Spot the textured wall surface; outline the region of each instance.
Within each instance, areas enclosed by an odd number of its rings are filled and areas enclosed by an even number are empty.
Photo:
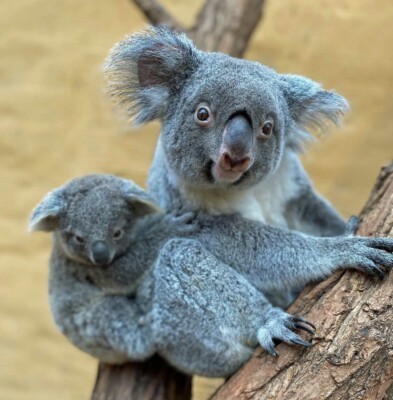
[[[2,0],[0,7],[0,194],[0,398],[6,400],[45,399],[71,400],[88,398],[94,380],[96,364],[94,360],[75,349],[57,332],[51,320],[47,302],[47,263],[50,239],[46,234],[26,235],[26,221],[31,209],[48,190],[77,175],[93,172],[104,172],[124,175],[143,185],[159,127],[155,123],[144,129],[131,130],[116,117],[104,95],[100,66],[109,48],[125,34],[143,27],[145,21],[130,1],[124,0],[67,0],[60,2],[40,0]],[[304,74],[338,91],[349,99],[352,109],[342,128],[311,147],[304,161],[320,192],[329,198],[345,216],[358,212],[365,200],[381,165],[393,158],[393,3],[388,0],[380,0],[377,5],[373,0],[276,0],[268,2],[265,17],[253,38],[245,57],[263,62],[281,72]],[[200,1],[168,0],[164,4],[181,20],[190,23]],[[195,398],[204,399],[215,384],[210,380],[198,380],[195,389]]]

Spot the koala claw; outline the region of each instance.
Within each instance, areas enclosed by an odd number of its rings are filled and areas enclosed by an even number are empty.
[[[315,335],[315,331],[314,330],[309,328],[306,326],[302,325],[298,323],[294,323],[294,326],[296,329],[305,331],[310,334],[313,335]]]
[[[316,326],[309,321],[300,316],[292,316],[293,320],[296,324],[297,323],[301,322],[300,323],[309,325],[313,330],[314,331],[316,330]],[[315,334],[315,332],[312,333]]]
[[[275,348],[274,338],[288,344],[295,344],[307,347],[312,346],[312,343],[305,340],[291,330],[293,329],[302,330],[313,335],[315,334],[315,326],[311,323],[303,318],[298,316],[292,316],[279,309],[272,309],[271,318],[263,327],[258,330],[257,337],[260,344],[267,352],[273,356],[278,356],[278,353]]]
[[[197,231],[199,226],[196,220],[196,213],[194,212],[189,211],[182,214],[172,214],[172,213],[168,215],[170,222],[175,225],[178,230],[180,234],[184,234],[196,232]]]

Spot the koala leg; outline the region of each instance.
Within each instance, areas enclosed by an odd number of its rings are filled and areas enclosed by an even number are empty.
[[[52,268],[50,282],[50,303],[53,316],[59,330],[77,347],[102,361],[110,363],[121,363],[128,360],[136,361],[148,359],[155,351],[151,335],[151,326],[147,323],[143,324],[143,314],[134,299],[130,299],[125,296],[104,294],[93,285],[80,281],[67,271],[60,268]]]
[[[244,278],[234,270],[221,262],[196,241],[184,239],[174,239],[167,243],[161,252],[154,269],[155,285],[153,312],[153,332],[157,345],[157,351],[174,366],[187,373],[209,376],[227,376],[235,371],[251,356],[252,350],[259,342],[270,351],[270,342],[259,340],[257,336],[258,330],[264,328],[265,336],[283,338],[276,335],[274,330],[285,329],[284,319],[279,320],[265,297]],[[297,343],[301,344],[302,339],[292,332],[293,337],[297,337]],[[271,323],[273,319],[277,319],[275,324]],[[296,325],[291,327],[297,329]]]

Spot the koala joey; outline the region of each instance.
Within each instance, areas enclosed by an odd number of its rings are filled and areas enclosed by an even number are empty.
[[[275,356],[274,338],[290,344],[311,345],[295,332],[300,329],[313,334],[313,325],[300,317],[290,315],[271,305],[264,292],[289,290],[313,280],[320,279],[338,269],[355,268],[370,273],[383,274],[378,265],[393,267],[393,240],[384,238],[371,239],[348,236],[330,238],[314,237],[277,227],[270,226],[235,215],[186,214],[179,216],[164,214],[145,192],[129,181],[108,175],[93,175],[76,179],[49,193],[34,210],[30,219],[30,230],[53,231],[54,240],[50,264],[49,292],[52,312],[57,326],[80,349],[106,362],[119,363],[129,360],[144,360],[156,352],[185,373],[212,376],[226,376],[233,372],[247,359],[258,344]]]

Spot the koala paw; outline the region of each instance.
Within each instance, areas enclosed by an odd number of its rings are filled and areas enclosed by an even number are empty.
[[[180,214],[177,212],[171,213],[167,215],[168,223],[174,226],[175,230],[179,235],[186,234],[194,233],[199,229],[199,225],[196,218],[196,213],[191,211]]]
[[[391,254],[393,250],[393,239],[387,238],[375,238],[353,237],[347,239],[346,246],[344,246],[345,255],[341,257],[344,268],[353,268],[369,274],[375,275],[382,279],[389,269],[393,268],[393,254]]]
[[[297,334],[292,330],[302,330],[312,335],[315,335],[315,326],[310,322],[299,316],[293,316],[284,312],[280,309],[274,308],[269,315],[269,319],[265,325],[258,330],[257,335],[258,341],[262,348],[263,348],[273,356],[279,356],[275,348],[275,344],[274,339],[284,342],[291,345],[295,344],[307,347],[312,346],[311,342],[305,341]]]

